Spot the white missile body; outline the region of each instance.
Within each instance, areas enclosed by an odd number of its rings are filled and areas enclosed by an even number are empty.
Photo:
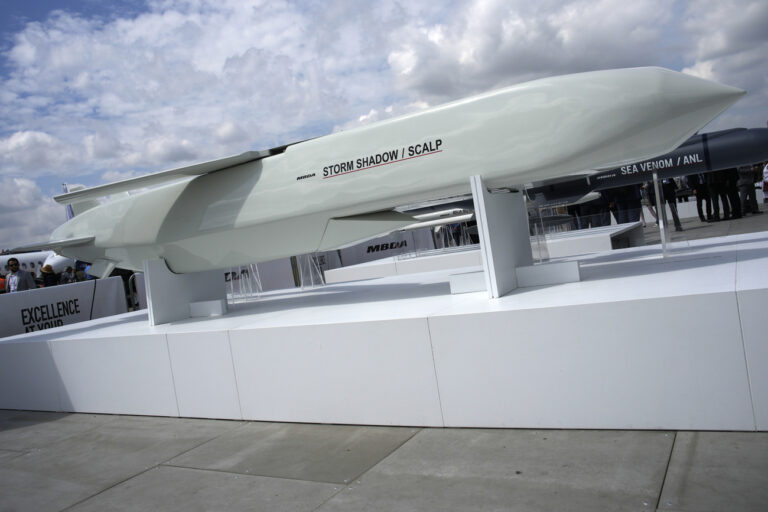
[[[52,248],[63,254],[103,266],[141,270],[143,260],[163,257],[173,272],[182,273],[222,268],[335,248],[412,224],[415,219],[393,210],[396,206],[468,193],[470,175],[481,175],[489,188],[514,186],[589,169],[611,168],[671,151],[745,93],[738,89],[659,68],[637,68],[594,72],[538,80],[483,94],[409,115],[263,152],[256,152],[66,194],[55,199],[62,204],[77,203],[170,180],[175,182],[112,200],[86,210],[55,230],[50,241],[35,246]]]

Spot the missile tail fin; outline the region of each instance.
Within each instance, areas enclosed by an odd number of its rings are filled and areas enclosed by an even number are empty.
[[[96,200],[88,200],[90,201],[85,201],[78,203],[76,203],[69,205],[72,208],[73,216],[77,216],[84,212],[97,206],[99,206],[100,202]]]
[[[89,199],[79,202],[74,202],[66,205],[67,219],[68,221],[84,212],[97,206],[101,203],[95,199]],[[62,185],[65,196],[67,194],[76,192],[81,190],[85,190],[86,187],[82,185],[70,185],[64,184]]]

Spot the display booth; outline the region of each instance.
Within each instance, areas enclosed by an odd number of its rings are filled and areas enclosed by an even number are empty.
[[[36,332],[51,328],[119,314],[128,311],[122,278],[113,277],[108,279],[87,281],[0,295],[0,338],[22,333]]]
[[[193,317],[192,304],[220,300],[218,286],[199,286],[155,280],[148,264],[150,302],[161,307],[153,312],[139,311],[7,338],[0,342],[0,408],[298,422],[461,427],[716,430],[768,430],[768,354],[762,310],[768,299],[768,232],[672,243],[663,257],[660,246],[636,247],[561,258],[536,266],[525,253],[511,257],[509,252],[520,239],[530,240],[526,229],[511,228],[509,240],[499,239],[494,233],[514,216],[520,200],[514,191],[487,191],[480,180],[473,180],[481,237],[482,265],[395,275],[375,280],[337,283],[313,289],[265,291],[256,301],[231,305],[225,313]],[[457,276],[470,276],[478,291],[451,294]],[[180,316],[174,320],[159,321],[163,302],[172,302]],[[151,291],[158,284],[164,296]]]

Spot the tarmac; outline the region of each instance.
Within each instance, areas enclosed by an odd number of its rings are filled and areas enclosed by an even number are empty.
[[[768,432],[728,432],[426,428],[280,423],[0,410],[0,511],[320,511],[668,511],[768,511]],[[672,242],[768,230],[768,215],[751,216],[712,224],[684,218],[682,232],[671,231]],[[645,229],[647,244],[659,243],[659,230],[650,223]]]

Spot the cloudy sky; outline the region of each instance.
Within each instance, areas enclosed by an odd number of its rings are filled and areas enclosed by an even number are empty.
[[[503,86],[545,76],[618,67],[659,65],[742,88],[749,94],[704,130],[765,126],[768,118],[768,3],[764,0],[507,0],[401,1],[305,0],[3,0],[0,21],[0,182],[0,249],[48,238],[51,230],[65,220],[64,208],[50,201],[64,182],[94,185],[329,133]]]

